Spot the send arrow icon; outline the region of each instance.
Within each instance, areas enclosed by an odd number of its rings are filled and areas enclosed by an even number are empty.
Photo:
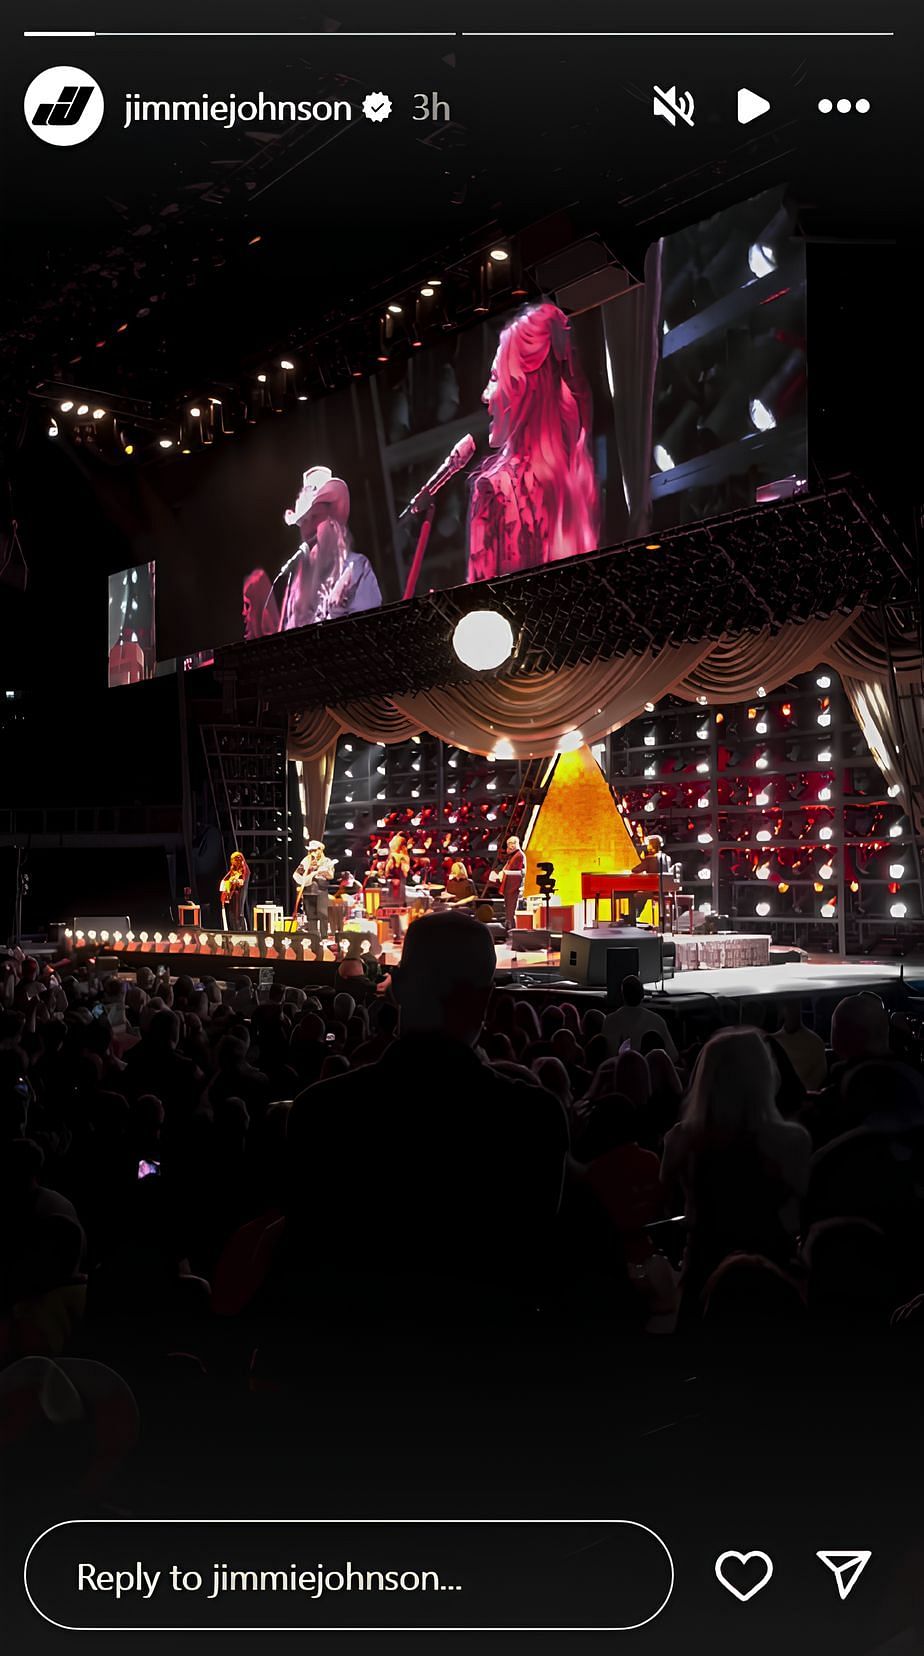
[[[816,1557],[834,1573],[840,1600],[845,1601],[849,1595],[872,1556],[870,1550],[855,1550],[853,1551],[818,1551]]]

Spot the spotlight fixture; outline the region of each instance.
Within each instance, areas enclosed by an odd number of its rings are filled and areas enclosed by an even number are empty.
[[[819,763],[826,764],[831,762],[832,756],[831,750],[827,748],[823,748],[817,755]]]
[[[159,447],[166,450],[173,446],[173,440],[169,438],[163,437],[159,439]]]
[[[907,913],[907,905],[902,901],[898,901],[890,904],[890,916],[894,918],[904,918]]]
[[[702,881],[707,881],[711,879],[711,869],[706,866],[699,868],[697,878]]]
[[[399,316],[403,314],[403,307],[397,303],[390,303],[387,308],[390,313],[395,316]]]
[[[834,918],[836,913],[836,906],[834,901],[827,901],[821,905],[820,913],[822,918],[830,919]]]
[[[105,418],[106,410],[100,407],[98,407],[93,409],[92,416],[94,420],[100,420]]]
[[[763,918],[770,914],[771,908],[770,902],[765,901],[757,902],[756,909],[756,914]]]
[[[492,248],[489,257],[494,261],[499,262],[506,262],[509,258],[509,252],[503,248]]]
[[[825,673],[816,677],[816,683],[817,687],[824,690],[829,688],[831,684],[831,677]]]
[[[889,878],[892,880],[900,880],[904,877],[905,869],[903,863],[894,863],[889,865]]]
[[[894,823],[890,827],[889,832],[890,838],[900,838],[902,834],[902,823]]]
[[[755,797],[755,804],[758,806],[767,806],[770,802],[769,794],[765,791],[760,791]]]
[[[429,298],[433,297],[434,291],[433,285],[429,284],[423,286],[420,290],[420,296],[424,298]]]
[[[77,413],[78,417],[86,417],[89,413],[89,404],[84,403],[77,406]]]
[[[56,421],[53,416],[49,422],[47,435],[51,438],[56,438],[59,434],[59,429]]]
[[[74,406],[73,400],[68,399],[61,402],[60,407],[60,412],[64,413],[68,413],[73,410]]]
[[[823,881],[828,881],[833,877],[834,869],[832,863],[827,860],[819,869],[819,875]]]
[[[826,786],[820,789],[818,795],[819,802],[826,802],[830,800],[831,796],[831,789]]]
[[[514,637],[510,623],[506,616],[492,610],[474,610],[461,618],[454,629],[452,640],[454,651],[462,663],[475,671],[490,671],[498,668],[509,659],[514,647]]]
[[[201,418],[201,408],[197,405],[190,406],[189,413],[190,417],[195,418]]]
[[[279,365],[283,371],[293,371],[295,367],[295,363],[291,360],[287,358],[282,358]]]

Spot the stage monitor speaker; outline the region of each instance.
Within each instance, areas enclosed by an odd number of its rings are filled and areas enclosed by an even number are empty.
[[[622,955],[622,961],[613,967],[622,977],[635,974],[646,984],[655,984],[661,980],[661,938],[656,934],[631,928],[602,925],[567,933],[562,938],[560,959],[562,975],[573,979],[584,987],[605,986],[608,982],[607,956],[612,951]],[[625,951],[631,951],[633,959],[632,965],[625,965]]]
[[[121,932],[124,936],[131,927],[130,917],[126,915],[82,915],[74,917],[73,926],[74,933],[81,931],[87,936],[91,930],[95,931],[98,939],[104,931],[108,932],[110,940],[116,931]]]

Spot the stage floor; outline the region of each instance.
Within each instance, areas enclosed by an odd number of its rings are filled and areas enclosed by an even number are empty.
[[[896,988],[902,976],[901,964],[894,960],[838,959],[823,955],[778,964],[701,968],[679,972],[665,982],[662,994],[669,1000],[706,996],[738,1000],[851,994],[866,989],[886,993]],[[121,971],[133,972],[143,965],[167,965],[172,975],[210,973],[223,981],[240,971],[269,967],[282,982],[334,982],[338,963],[326,950],[324,960],[316,960],[301,939],[274,939],[250,935],[226,938],[213,934],[206,939],[133,938],[94,943],[98,950],[108,949],[118,960]],[[569,988],[581,997],[601,1001],[606,993],[602,985],[580,986],[561,971],[558,951],[540,949],[514,952],[508,945],[496,945],[498,980],[532,989],[560,992]],[[904,982],[910,990],[924,996],[924,958],[904,962]],[[400,961],[400,948],[390,947],[383,954],[383,964],[394,965]]]

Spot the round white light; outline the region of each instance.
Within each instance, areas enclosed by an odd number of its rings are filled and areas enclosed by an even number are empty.
[[[653,813],[656,807],[655,802],[650,800],[645,803],[644,808],[645,812],[649,813]]]
[[[818,713],[817,720],[818,726],[827,727],[831,725],[831,716],[830,712],[825,711]]]
[[[829,861],[821,865],[818,872],[820,879],[827,881],[832,878],[834,871],[833,864]]]
[[[765,843],[770,841],[772,837],[770,830],[762,829],[756,833],[756,840],[759,842]]]
[[[703,761],[697,764],[696,768],[697,774],[709,774],[709,762]]]
[[[204,947],[208,945],[208,934],[203,932],[197,935],[200,946]]]
[[[160,944],[163,940],[161,932],[155,932],[154,936],[154,940],[156,944]]]
[[[766,863],[759,866],[756,870],[756,877],[761,880],[767,880],[770,876],[770,865]]]
[[[834,918],[836,911],[834,902],[825,902],[821,907],[820,911],[821,917],[828,919]]]
[[[890,915],[894,918],[902,918],[906,916],[907,912],[907,905],[901,901],[897,901],[890,905]]]
[[[756,906],[756,913],[758,916],[765,917],[770,913],[771,906],[769,902],[765,901],[761,901]]]
[[[163,437],[157,441],[159,441],[159,446],[163,449],[168,449],[173,446],[173,440],[169,438]]]
[[[700,795],[697,800],[697,808],[702,809],[708,809],[710,805],[709,797],[705,795]]]
[[[457,622],[453,635],[453,649],[463,664],[477,671],[488,671],[500,667],[512,654],[514,643],[513,632],[507,617],[489,610],[474,610]]]
[[[895,823],[890,826],[889,833],[891,838],[901,838],[902,830],[902,823]]]
[[[711,879],[711,869],[708,867],[701,867],[698,871],[698,877],[700,880],[707,881]]]
[[[509,259],[509,253],[506,249],[500,248],[493,248],[490,252],[490,256],[493,261],[504,262]]]
[[[769,794],[765,791],[760,791],[755,797],[755,804],[758,806],[766,806],[770,803]]]
[[[176,932],[171,931],[168,935],[168,942],[171,944],[177,944],[178,938]]]
[[[826,842],[832,839],[833,835],[833,829],[826,826],[819,829],[819,839]]]
[[[756,768],[763,769],[767,769],[769,762],[767,755],[761,755],[756,759],[755,764]]]
[[[831,681],[830,675],[823,674],[816,677],[816,686],[821,689],[826,689],[830,687]]]
[[[900,863],[894,863],[889,865],[889,876],[891,880],[901,880],[905,872],[904,864]]]
[[[142,931],[139,935],[142,944],[146,944],[149,939],[149,935],[146,931]]]
[[[822,787],[819,791],[818,798],[820,802],[826,802],[830,800],[831,796],[831,789],[828,787]]]
[[[755,728],[756,733],[760,735],[766,735],[768,730],[768,725],[766,720],[762,718],[756,723]]]
[[[832,756],[830,749],[824,747],[818,754],[818,761],[823,764],[830,763]]]
[[[707,831],[699,833],[697,837],[699,844],[709,844],[713,842],[713,837],[711,833]]]
[[[73,410],[74,404],[72,400],[66,400],[61,402],[60,407],[60,411],[63,413],[67,413]]]
[[[897,797],[901,793],[901,788],[899,784],[891,784],[888,788],[888,797],[893,798]]]

